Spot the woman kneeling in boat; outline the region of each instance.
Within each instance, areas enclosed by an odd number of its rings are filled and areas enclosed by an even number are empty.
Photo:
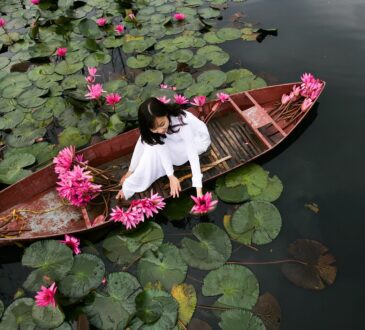
[[[202,121],[189,112],[181,109],[175,104],[165,104],[154,98],[149,98],[139,106],[138,116],[140,135],[134,150],[128,172],[121,178],[120,183],[122,187],[115,198],[128,199],[136,193],[144,191],[155,181],[162,176],[167,175],[170,183],[170,194],[174,197],[178,197],[181,190],[180,182],[174,174],[173,165],[182,165],[189,160],[192,173],[192,186],[196,188],[196,193],[198,197],[202,196],[202,175],[200,167],[199,155],[206,151],[210,145],[211,141],[207,127]]]

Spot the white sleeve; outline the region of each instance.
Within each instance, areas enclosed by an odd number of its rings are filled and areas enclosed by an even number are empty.
[[[195,187],[202,187],[202,173],[200,168],[200,164],[199,155],[196,146],[194,142],[194,136],[191,127],[188,122],[188,124],[180,127],[180,129],[181,135],[185,143],[187,153],[192,173],[192,186]]]
[[[129,168],[129,171],[134,172],[134,171],[136,168],[143,153],[143,145],[141,139],[141,135],[138,139],[138,140],[134,149],[131,161]]]

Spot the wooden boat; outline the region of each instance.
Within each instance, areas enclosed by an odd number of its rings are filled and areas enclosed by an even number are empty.
[[[310,109],[305,112],[299,111],[295,120],[279,118],[277,108],[283,94],[288,94],[294,86],[301,82],[292,83],[272,86],[230,95],[230,100],[226,102],[212,101],[199,108],[189,108],[191,112],[198,116],[204,116],[210,132],[212,143],[210,149],[200,157],[202,169],[204,171],[203,182],[211,180],[257,158],[271,150],[284,140],[307,115]],[[1,191],[0,196],[0,228],[3,234],[0,238],[0,245],[5,245],[17,242],[24,242],[36,239],[55,237],[66,234],[77,234],[103,227],[110,222],[107,217],[105,221],[97,221],[86,226],[82,209],[64,204],[55,190],[57,177],[51,164]],[[127,168],[130,158],[139,135],[139,129],[134,129],[110,139],[88,147],[78,152],[83,154],[91,166],[114,169],[113,173],[118,181]],[[167,179],[161,178],[152,185],[153,190],[168,199],[169,191]],[[175,170],[175,175],[183,179],[189,177],[190,170],[188,166],[183,166]],[[102,212],[99,205],[94,204],[87,208],[91,219],[95,217]],[[19,214],[23,216],[23,224],[21,230],[14,234],[18,219]],[[190,178],[181,181],[181,189],[185,190],[191,187]],[[116,204],[115,193],[109,201]],[[6,220],[12,214],[12,221],[5,225]],[[149,192],[144,192],[135,196],[140,198]],[[14,236],[4,235],[4,229]],[[324,81],[321,93],[325,85]]]

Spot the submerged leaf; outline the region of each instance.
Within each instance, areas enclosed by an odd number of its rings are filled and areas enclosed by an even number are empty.
[[[178,317],[181,322],[185,325],[189,323],[194,313],[196,307],[197,301],[196,293],[194,286],[189,284],[183,283],[178,285],[173,286],[171,293],[179,305],[179,310]]]
[[[274,296],[267,292],[260,296],[257,302],[252,311],[258,316],[259,316],[265,325],[266,330],[279,330],[282,318],[280,305]]]
[[[330,285],[334,283],[338,267],[331,265],[336,261],[334,256],[330,254],[328,248],[317,241],[305,239],[298,239],[288,247],[288,253],[296,260],[300,261],[302,263],[287,263],[282,266],[282,271],[287,278],[296,285],[308,289],[320,290],[325,288],[325,284]]]

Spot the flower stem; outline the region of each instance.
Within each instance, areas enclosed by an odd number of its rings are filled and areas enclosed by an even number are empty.
[[[258,261],[245,261],[241,262],[235,261],[226,262],[226,264],[231,264],[250,265],[266,265],[273,264],[292,263],[298,263],[304,265],[308,265],[308,263],[299,260],[291,259],[282,259],[284,260],[265,261],[262,262]]]

